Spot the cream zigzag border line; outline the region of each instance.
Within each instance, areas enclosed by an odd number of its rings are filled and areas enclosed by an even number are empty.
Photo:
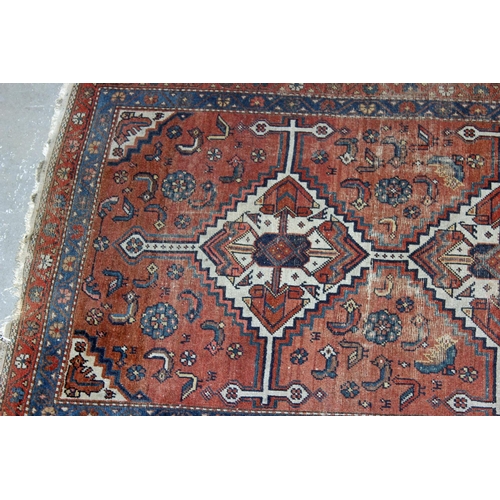
[[[40,229],[41,219],[43,215],[39,209],[47,201],[50,182],[71,110],[76,94],[77,84],[63,84],[56,100],[48,137],[43,149],[43,159],[37,167],[35,184],[25,216],[25,233],[21,240],[16,259],[17,266],[13,284],[13,295],[18,298],[16,308],[0,327],[0,406],[3,401],[7,378],[7,373],[16,339],[19,320],[23,309],[23,301],[33,257],[34,246]]]

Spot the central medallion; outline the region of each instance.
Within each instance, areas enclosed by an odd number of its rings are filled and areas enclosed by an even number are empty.
[[[298,234],[281,234],[265,233],[255,241],[255,252],[253,257],[257,265],[264,267],[279,267],[298,268],[302,267],[308,262],[309,258],[307,252],[310,248],[311,244],[306,236]]]
[[[278,178],[270,182],[268,186],[257,188],[256,193],[239,202],[201,237],[197,254],[202,266],[223,292],[256,326],[261,325],[271,335],[282,335],[283,328],[292,326],[295,318],[303,316],[307,310],[315,308],[317,303],[325,300],[347,277],[368,255],[361,239],[355,240],[355,229],[342,221],[328,205],[294,175],[278,174]]]

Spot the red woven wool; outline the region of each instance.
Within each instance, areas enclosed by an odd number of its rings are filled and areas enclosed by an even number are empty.
[[[7,415],[184,415],[219,414],[494,415],[499,412],[497,348],[500,343],[500,269],[499,86],[492,84],[177,84],[173,85],[83,84],[72,87],[40,197],[26,265],[20,317],[13,323],[1,380],[2,412]]]

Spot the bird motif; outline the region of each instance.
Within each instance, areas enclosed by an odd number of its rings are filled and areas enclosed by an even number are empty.
[[[188,310],[184,316],[185,316],[190,323],[194,322],[200,315],[203,306],[202,301],[202,295],[194,292],[192,290],[186,289],[181,292],[178,296],[178,300],[184,300],[188,302]]]
[[[358,152],[358,148],[357,144],[358,140],[355,138],[345,138],[343,139],[339,139],[333,144],[341,146],[346,146],[346,152],[338,157],[345,165],[347,165],[356,160],[356,156]]]
[[[409,351],[413,351],[420,347],[427,339],[429,334],[429,320],[421,314],[417,314],[416,316],[412,318],[411,323],[416,327],[417,331],[417,336],[416,340],[409,342],[401,342],[402,349]]]
[[[384,355],[380,355],[370,362],[380,370],[380,375],[378,379],[372,382],[362,382],[362,386],[369,391],[375,391],[381,388],[386,388],[390,387],[390,380],[392,373],[392,369],[390,365],[392,361],[388,360]]]
[[[217,354],[218,351],[222,350],[222,345],[225,339],[224,326],[226,325],[222,322],[217,323],[217,322],[212,320],[208,320],[202,323],[201,328],[204,330],[213,331],[213,340],[206,345],[205,349],[209,351],[213,355]]]
[[[91,299],[96,300],[100,300],[101,294],[99,290],[99,286],[94,277],[91,275],[84,279],[82,286],[82,291],[88,295]]]
[[[380,168],[384,166],[384,161],[380,158],[375,155],[369,148],[365,148],[365,159],[368,165],[363,166],[363,165],[357,167],[356,170],[361,173],[368,172],[374,172]]]
[[[405,140],[399,141],[392,136],[388,136],[381,141],[382,144],[388,144],[394,146],[394,153],[393,157],[387,163],[392,165],[394,168],[398,168],[402,165],[406,163],[406,159],[408,151],[407,144]]]
[[[110,282],[108,286],[107,297],[111,296],[114,293],[124,285],[126,280],[123,276],[121,272],[109,269],[103,269],[102,274],[108,277],[113,277],[114,279]]]
[[[135,208],[132,204],[128,199],[127,197],[124,197],[123,206],[123,211],[125,214],[124,216],[120,215],[115,216],[111,219],[115,222],[119,222],[130,221],[134,216],[138,216]]]
[[[131,291],[123,295],[124,300],[127,304],[127,308],[126,312],[122,314],[118,313],[113,313],[108,315],[109,321],[114,325],[120,325],[131,324],[135,322],[135,317],[138,311],[138,300],[139,296],[133,291]]]
[[[241,182],[244,171],[244,161],[237,156],[235,156],[232,160],[228,161],[228,164],[233,167],[233,172],[232,176],[220,176],[219,179],[222,183]]]
[[[350,369],[358,363],[368,356],[368,350],[363,347],[361,343],[343,340],[339,343],[342,348],[347,348],[354,349],[348,356],[348,369]]]
[[[333,348],[329,344],[319,351],[321,355],[325,358],[325,368],[322,370],[312,370],[311,373],[314,378],[318,380],[321,380],[327,377],[332,379],[336,377],[337,375],[336,371],[338,367],[338,363],[337,354]]]
[[[457,354],[456,341],[449,335],[443,335],[436,340],[436,345],[424,353],[425,360],[419,361],[415,361],[415,368],[422,373],[426,374],[435,373],[441,373],[444,375],[454,375],[456,371],[454,363]]]
[[[155,378],[161,383],[168,379],[172,377],[172,371],[174,368],[174,353],[167,350],[167,349],[161,347],[159,348],[154,348],[150,350],[144,354],[144,359],[158,359],[162,361],[162,366],[156,373],[152,375]]]

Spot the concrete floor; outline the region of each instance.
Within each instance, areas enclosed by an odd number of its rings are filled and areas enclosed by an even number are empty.
[[[16,258],[20,242],[25,232],[25,217],[31,195],[35,186],[35,178],[37,166],[44,159],[43,150],[48,137],[56,100],[62,84],[0,84],[0,335],[2,334],[5,323],[9,320],[18,300],[14,293],[13,281],[17,265]]]

